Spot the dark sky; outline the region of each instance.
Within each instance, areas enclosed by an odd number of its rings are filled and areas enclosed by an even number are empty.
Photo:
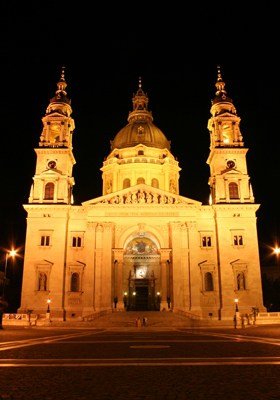
[[[171,152],[178,158],[181,169],[180,194],[207,203],[209,194],[209,168],[206,162],[209,152],[209,134],[207,127],[217,74],[217,65],[220,65],[228,94],[232,98],[241,119],[241,129],[247,151],[248,169],[256,202],[261,204],[257,217],[261,253],[268,246],[273,246],[279,235],[279,208],[278,204],[280,108],[279,83],[279,54],[277,11],[270,5],[255,6],[248,11],[237,5],[214,2],[205,7],[202,2],[190,9],[182,2],[165,5],[153,1],[131,4],[107,3],[96,8],[95,3],[84,1],[70,5],[66,2],[50,1],[19,2],[10,0],[1,2],[0,9],[1,134],[0,159],[1,180],[0,219],[0,249],[7,248],[13,242],[18,246],[24,245],[25,227],[25,213],[21,204],[27,203],[36,161],[34,150],[38,145],[42,127],[41,119],[55,91],[62,65],[65,65],[68,96],[72,99],[73,116],[76,126],[73,142],[76,161],[73,174],[75,179],[74,197],[77,204],[102,194],[101,173],[102,161],[110,152],[110,141],[127,122],[128,113],[132,108],[132,95],[137,90],[138,76],[142,77],[144,91],[148,93],[155,123],[171,141]]]

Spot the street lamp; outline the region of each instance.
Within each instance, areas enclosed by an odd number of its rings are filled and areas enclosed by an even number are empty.
[[[280,248],[280,247],[276,246],[275,248],[274,246],[273,252],[276,256],[277,262],[277,267],[279,264]]]
[[[11,250],[6,252],[5,256],[5,260],[4,275],[2,289],[2,297],[4,298],[5,293],[5,289],[7,277],[7,271],[8,259],[9,257],[13,257],[13,258],[17,255],[17,251],[13,249]]]
[[[238,324],[239,311],[238,304],[238,298],[236,298],[234,299],[235,305],[234,321],[234,328],[237,328]]]
[[[239,299],[238,301],[238,298],[236,298],[234,299],[235,305],[235,311],[236,313],[239,312],[238,303]]]
[[[51,299],[48,298],[47,301],[47,312],[49,315],[50,311],[50,307]]]

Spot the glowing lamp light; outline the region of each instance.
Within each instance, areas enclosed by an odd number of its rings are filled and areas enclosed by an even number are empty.
[[[50,307],[51,299],[48,298],[47,301],[47,313],[50,313]]]
[[[17,250],[12,249],[12,250],[7,251],[5,257],[4,277],[4,279],[2,289],[2,296],[4,299],[5,295],[5,289],[7,277],[7,276],[8,258],[10,257],[15,258],[13,257],[17,256]]]
[[[238,308],[238,300],[239,302],[238,298],[236,298],[234,299],[235,305],[235,311],[238,312],[239,311]]]

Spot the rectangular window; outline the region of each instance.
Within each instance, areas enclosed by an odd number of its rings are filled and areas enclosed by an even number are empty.
[[[43,246],[50,246],[50,236],[48,235],[43,235],[41,236],[40,245]]]
[[[205,248],[206,247],[212,247],[212,237],[210,236],[202,236],[201,239],[201,246]]]
[[[231,232],[231,242],[233,247],[244,247],[245,239],[244,241],[245,235],[244,237],[245,232],[244,229],[232,229]]]
[[[81,247],[82,245],[82,238],[79,236],[73,236],[72,239],[72,247]]]
[[[241,235],[233,235],[233,245],[236,246],[243,246],[243,236]]]
[[[70,241],[70,246],[73,248],[79,248],[83,247],[84,243],[84,231],[73,231],[71,232]]]

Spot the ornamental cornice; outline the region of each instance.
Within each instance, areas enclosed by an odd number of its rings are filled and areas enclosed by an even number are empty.
[[[260,206],[260,204],[252,203],[240,203],[236,204],[218,204],[212,205],[214,211],[230,211],[236,214],[236,213],[240,213],[240,210],[248,210],[253,211],[251,210],[257,211]]]
[[[25,210],[40,211],[46,212],[47,211],[56,211],[54,212],[63,211],[67,211],[71,210],[73,206],[72,205],[60,204],[47,204],[32,203],[28,204],[23,204],[23,206]]]

